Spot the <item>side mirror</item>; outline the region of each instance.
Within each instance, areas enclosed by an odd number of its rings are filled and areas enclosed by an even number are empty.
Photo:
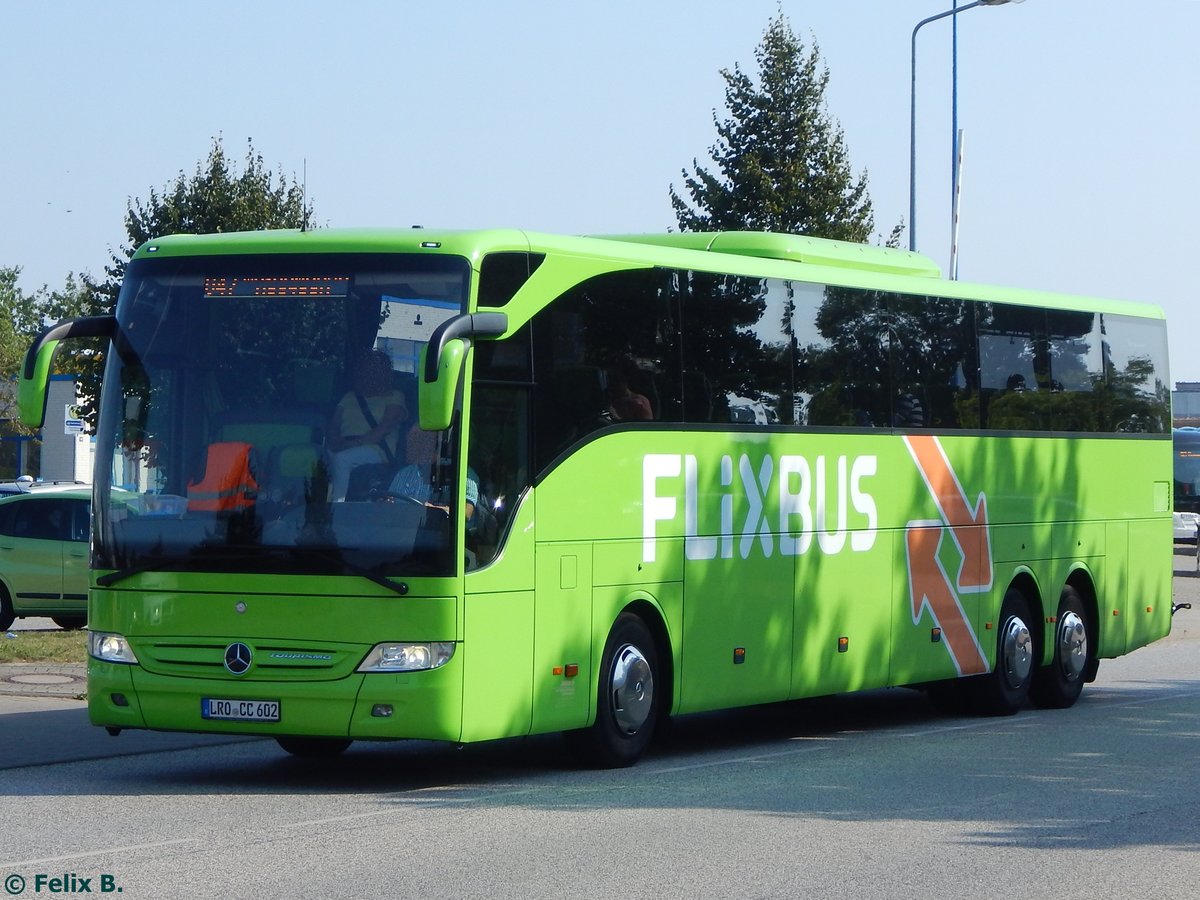
[[[507,330],[508,319],[505,313],[476,313],[454,316],[435,329],[428,343],[421,351],[418,384],[419,424],[422,430],[439,431],[449,427],[459,384],[471,338],[500,338]]]
[[[52,340],[32,346],[27,355],[18,386],[18,406],[22,424],[35,429],[43,427],[45,418],[49,376],[52,363],[59,341]]]
[[[18,387],[18,404],[22,423],[28,427],[40,428],[44,423],[51,365],[58,346],[62,340],[89,337],[106,337],[112,339],[116,332],[116,320],[114,316],[98,316],[64,320],[46,329],[35,339],[26,354]]]
[[[449,427],[453,414],[457,390],[464,366],[468,344],[465,340],[455,338],[443,343],[438,359],[435,380],[429,381],[423,377],[418,379],[419,426],[426,431],[440,431]],[[431,345],[427,345],[421,349],[420,367],[422,372],[428,372],[426,365],[427,356],[431,351]]]

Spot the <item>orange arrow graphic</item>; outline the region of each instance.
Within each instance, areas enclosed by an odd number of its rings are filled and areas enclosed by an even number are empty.
[[[914,623],[919,619],[923,607],[928,607],[943,636],[951,656],[960,675],[979,674],[990,670],[978,643],[938,558],[944,527],[942,522],[908,522],[906,546]]]
[[[927,435],[907,435],[904,439],[945,522],[950,528],[955,541],[962,553],[963,561],[957,577],[958,588],[963,591],[974,592],[990,590],[992,583],[992,571],[985,495],[981,491],[973,511],[959,481],[936,437]]]

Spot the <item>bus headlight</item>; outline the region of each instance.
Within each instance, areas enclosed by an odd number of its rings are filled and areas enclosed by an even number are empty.
[[[89,654],[99,660],[129,664],[138,664],[138,659],[125,638],[121,634],[98,632],[89,632]]]
[[[372,648],[358,668],[357,672],[399,672],[429,670],[442,666],[453,656],[455,646],[454,642],[426,642],[424,643],[381,643]]]

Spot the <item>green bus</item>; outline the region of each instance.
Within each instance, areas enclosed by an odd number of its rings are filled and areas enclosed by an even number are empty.
[[[460,743],[563,731],[599,766],[634,763],[666,716],[899,685],[919,687],[959,710],[1010,715],[1027,703],[1067,708],[1108,659],[1167,635],[1171,611],[1171,419],[1164,316],[1152,306],[948,282],[918,253],[780,234],[743,232],[566,237],[502,230],[445,233],[417,229],[289,231],[166,237],[141,246],[130,262],[114,316],[68,320],[46,330],[28,353],[20,385],[23,420],[41,424],[54,348],[73,337],[108,338],[96,447],[89,617],[88,705],[92,723],[109,728],[270,735],[293,754],[338,754],[352,741],[421,738]]]

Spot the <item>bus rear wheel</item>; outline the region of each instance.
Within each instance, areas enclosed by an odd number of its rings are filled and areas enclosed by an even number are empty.
[[[280,737],[276,739],[280,747],[291,755],[307,758],[327,758],[337,756],[344,752],[351,744],[353,740],[347,739],[295,737]]]
[[[998,716],[1013,715],[1023,706],[1030,693],[1036,659],[1034,636],[1029,626],[1030,617],[1029,604],[1021,590],[1010,587],[1004,597],[999,618],[1000,628],[997,637],[996,663],[991,673],[973,678],[969,682],[975,709],[980,714]]]
[[[1088,615],[1081,596],[1070,584],[1063,588],[1058,608],[1053,643],[1053,655],[1050,664],[1037,670],[1031,690],[1031,700],[1042,708],[1069,708],[1079,699],[1089,668],[1093,663],[1093,650],[1089,641]]]
[[[637,761],[651,743],[659,715],[661,702],[657,687],[659,669],[656,647],[651,633],[641,618],[631,613],[622,613],[616,621],[606,643],[599,674],[596,720],[590,728],[573,736],[578,748],[589,762],[599,767],[612,768],[629,766]]]

